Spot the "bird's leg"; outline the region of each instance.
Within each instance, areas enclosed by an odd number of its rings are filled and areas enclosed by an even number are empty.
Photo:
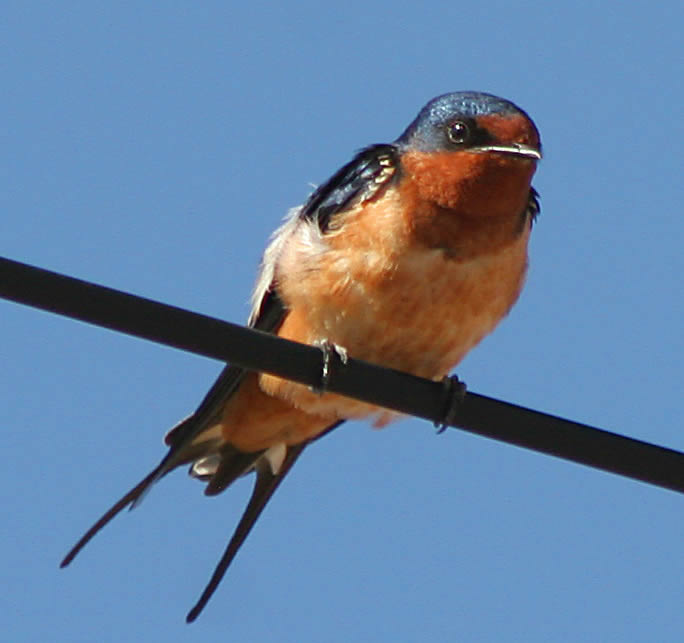
[[[312,391],[320,395],[324,394],[327,390],[335,369],[338,364],[346,364],[348,360],[348,355],[346,349],[341,346],[332,343],[325,339],[315,342],[315,345],[319,347],[323,354],[323,364],[321,372],[321,378],[319,384],[312,387]]]
[[[444,389],[445,402],[444,409],[441,419],[434,422],[435,427],[438,428],[437,434],[441,434],[449,426],[454,422],[459,407],[465,398],[467,387],[455,374],[450,376],[445,376],[442,381]]]

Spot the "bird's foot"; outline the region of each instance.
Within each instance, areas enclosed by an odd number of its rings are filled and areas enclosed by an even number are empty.
[[[457,414],[458,408],[465,398],[467,389],[465,383],[460,380],[455,374],[450,376],[445,376],[442,381],[444,389],[445,404],[443,413],[441,419],[434,422],[435,427],[438,429],[437,434],[443,433],[448,426],[452,425],[455,420]]]
[[[348,354],[344,347],[332,343],[325,339],[320,341],[315,342],[315,345],[320,348],[323,354],[323,363],[320,381],[318,385],[312,387],[312,391],[320,395],[324,394],[327,390],[335,369],[338,364],[346,364],[348,360]]]

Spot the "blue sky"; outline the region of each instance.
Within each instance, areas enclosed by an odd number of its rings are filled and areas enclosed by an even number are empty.
[[[682,450],[682,387],[684,140],[682,3],[409,3],[380,1],[373,3],[252,3],[250,8],[221,3],[4,3],[0,25],[2,153],[0,243],[6,256],[234,321],[244,321],[256,266],[269,234],[286,212],[365,144],[392,141],[431,96],[460,89],[481,89],[512,99],[532,114],[542,134],[546,154],[534,182],[542,197],[542,215],[534,230],[528,286],[510,317],[457,368],[472,390]],[[183,616],[198,597],[245,503],[252,481],[242,481],[217,498],[205,499],[200,485],[178,472],[157,486],[137,511],[120,516],[63,572],[57,566],[63,555],[95,518],[161,459],[163,433],[197,404],[221,366],[216,363],[0,300],[0,350],[4,374],[0,403],[5,456],[0,473],[4,519],[0,521],[3,631],[11,641],[229,640],[336,641],[676,641],[684,628],[684,496],[452,430],[436,437],[430,424],[408,419],[379,432],[351,423],[308,450],[272,502],[199,622],[186,627]]]

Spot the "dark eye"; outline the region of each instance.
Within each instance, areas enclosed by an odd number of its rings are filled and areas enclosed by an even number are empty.
[[[470,133],[470,128],[464,121],[456,121],[448,125],[447,134],[450,141],[455,144],[462,144],[466,142]]]

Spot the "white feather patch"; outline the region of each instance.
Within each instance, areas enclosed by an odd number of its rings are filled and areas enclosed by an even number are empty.
[[[296,248],[300,258],[312,257],[325,251],[327,247],[320,229],[316,221],[299,217],[303,206],[299,206],[289,210],[284,223],[273,233],[271,240],[264,253],[251,302],[252,307],[248,322],[249,326],[254,324],[260,311],[262,301],[272,283],[277,278],[276,269],[280,264],[284,250],[291,245]]]
[[[204,478],[214,476],[221,461],[221,456],[218,454],[211,454],[200,459],[193,463],[191,470],[191,475],[200,478]]]
[[[285,458],[287,451],[286,444],[281,442],[270,447],[262,456],[268,462],[274,476],[278,474]]]

